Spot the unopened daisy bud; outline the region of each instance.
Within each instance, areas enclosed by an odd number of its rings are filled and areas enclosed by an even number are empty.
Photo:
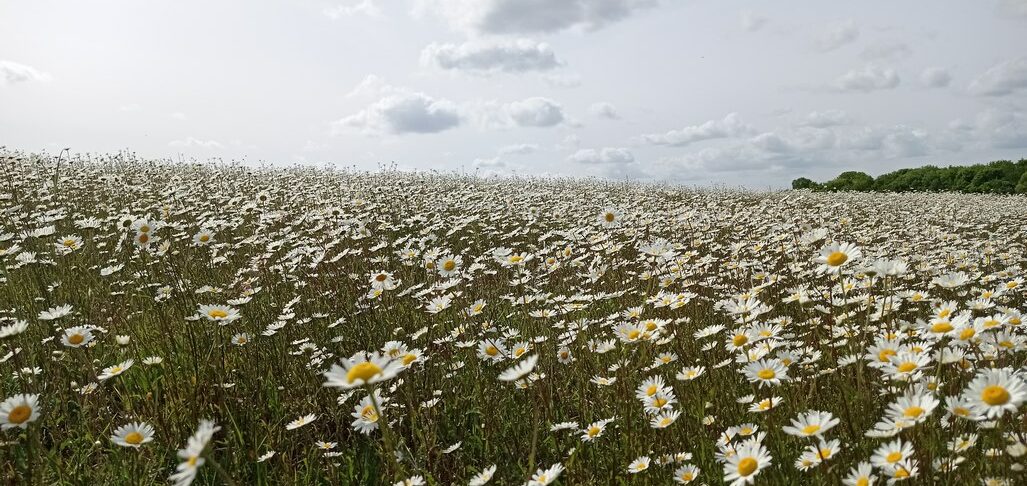
[[[126,335],[117,335],[116,338],[117,343],[122,346],[128,345],[130,341],[130,336]]]

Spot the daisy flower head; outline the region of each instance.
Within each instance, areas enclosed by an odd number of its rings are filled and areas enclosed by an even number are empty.
[[[93,339],[93,335],[90,329],[84,326],[77,326],[65,329],[63,336],[61,337],[61,341],[64,346],[78,348],[78,347],[87,346]]]
[[[286,426],[286,430],[294,430],[298,428],[302,427],[311,423],[317,419],[317,414],[307,414],[289,422]]]
[[[1001,417],[1007,412],[1016,412],[1019,407],[1027,398],[1027,385],[1018,374],[1007,368],[980,370],[964,392],[964,396],[976,414],[992,419]]]
[[[600,212],[597,217],[597,220],[600,225],[606,228],[615,228],[620,226],[622,221],[623,215],[620,211],[614,208],[607,207]]]
[[[861,250],[856,246],[850,243],[834,243],[823,247],[820,251],[819,255],[814,261],[820,265],[817,270],[822,273],[831,273],[839,271],[846,264],[860,259],[862,255]]]
[[[35,394],[20,394],[9,397],[0,403],[0,429],[5,430],[13,428],[17,428],[26,429],[29,423],[39,419],[39,407],[38,403],[39,395]]]
[[[348,359],[341,362],[343,364],[333,364],[330,370],[324,373],[326,380],[323,386],[329,386],[348,389],[385,381],[394,377],[403,369],[403,362],[375,352],[371,353],[359,352]]]
[[[528,486],[544,486],[550,484],[557,479],[564,469],[564,467],[561,463],[557,463],[546,469],[539,468],[528,483]]]
[[[494,464],[487,468],[486,468],[474,476],[469,482],[469,486],[482,486],[490,481],[493,477],[496,470],[496,465]]]
[[[761,470],[772,465],[772,457],[761,443],[748,441],[734,449],[734,454],[729,456],[723,467],[725,481],[729,481],[732,486],[739,486],[745,484],[751,484],[755,482],[755,478]]]
[[[237,308],[225,305],[199,305],[199,313],[210,321],[217,322],[223,325],[238,319],[242,317]]]
[[[641,456],[630,463],[627,469],[629,473],[634,474],[640,473],[648,469],[650,465],[651,461],[650,456]]]
[[[119,364],[105,368],[97,377],[101,382],[117,376],[123,373],[133,366],[135,360],[131,359],[127,359]]]
[[[138,449],[142,445],[152,441],[155,432],[153,426],[144,422],[137,422],[123,425],[115,430],[110,440],[120,447],[130,447]]]
[[[538,355],[530,355],[511,367],[499,374],[498,379],[502,381],[516,381],[528,375],[534,368],[538,359]]]
[[[830,412],[816,411],[810,411],[791,421],[791,426],[783,426],[783,430],[786,434],[802,437],[820,436],[824,433],[840,423],[840,419],[834,417]]]
[[[213,242],[214,238],[214,233],[207,229],[202,229],[193,236],[193,244],[197,246],[204,246],[208,245]]]
[[[690,464],[685,464],[678,468],[674,473],[674,481],[680,484],[688,484],[697,479],[700,472],[699,468]]]

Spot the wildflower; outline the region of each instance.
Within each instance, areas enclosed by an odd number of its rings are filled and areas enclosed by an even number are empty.
[[[144,422],[136,422],[124,425],[116,429],[110,438],[112,442],[122,447],[130,447],[138,449],[141,445],[153,441],[154,430],[153,426]]]
[[[23,429],[27,428],[28,424],[39,419],[39,415],[38,394],[20,394],[9,397],[0,403],[0,429],[5,430],[12,428],[19,428]]]
[[[334,363],[330,370],[324,373],[326,380],[324,386],[331,386],[346,389],[358,387],[367,384],[372,384],[388,380],[396,376],[403,366],[402,361],[392,359],[387,356],[380,355],[376,352],[372,353],[358,352],[348,359],[342,361],[342,367]]]

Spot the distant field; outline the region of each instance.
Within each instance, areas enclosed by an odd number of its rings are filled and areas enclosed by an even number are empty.
[[[114,155],[74,161],[20,153],[0,153],[0,393],[0,480],[25,484],[326,484],[746,484],[1025,484],[1027,337],[1025,330],[1027,197],[986,195],[701,191],[662,186],[553,179],[494,179],[395,172],[370,173],[170,163]]]

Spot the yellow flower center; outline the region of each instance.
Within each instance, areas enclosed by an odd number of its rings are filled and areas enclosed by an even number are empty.
[[[1003,387],[999,385],[989,385],[982,390],[981,397],[982,400],[989,405],[996,406],[1003,405],[1009,402],[1010,398],[1010,393]]]
[[[125,436],[125,442],[129,444],[136,445],[141,444],[144,438],[142,434],[136,431],[133,431]]]
[[[602,431],[601,427],[593,426],[588,429],[587,433],[590,438],[594,438],[598,436],[601,432]]]
[[[149,235],[146,233],[141,233],[138,237],[139,242],[144,244],[148,242],[149,240]]]
[[[773,369],[761,369],[757,374],[758,377],[765,380],[769,380],[775,378],[776,375]]]
[[[62,244],[66,247],[72,247],[76,245],[76,241],[72,239],[65,239]]]
[[[73,345],[77,345],[81,344],[84,340],[85,339],[83,335],[81,334],[76,334],[78,333],[72,335],[68,337],[68,342]]]
[[[653,384],[651,384],[646,390],[646,395],[651,396],[656,394],[656,393],[659,389],[657,385]]]
[[[802,429],[802,433],[807,435],[811,435],[816,433],[817,432],[821,429],[821,426],[817,424],[811,424],[806,426]]]
[[[370,422],[376,422],[378,419],[378,415],[373,406],[369,404],[362,408],[361,412],[361,416],[366,420]]]
[[[381,368],[372,362],[366,361],[352,366],[347,373],[347,379],[348,383],[353,383],[360,379],[365,383],[382,372]]]
[[[748,337],[743,334],[736,334],[732,340],[732,344],[737,347],[744,345],[748,342]]]
[[[900,461],[903,457],[901,452],[899,451],[894,451],[890,453],[885,458],[888,463],[894,463]]]
[[[488,345],[485,350],[485,353],[490,356],[495,356],[499,354],[499,351],[497,347],[493,345]]]
[[[627,334],[628,339],[633,340],[638,339],[642,332],[636,329],[631,329]]]
[[[758,466],[758,462],[753,457],[747,457],[740,460],[737,465],[737,472],[742,476],[748,476],[754,473]]]
[[[652,401],[652,406],[655,408],[661,408],[668,403],[668,400],[664,398],[657,398]]]
[[[680,477],[681,481],[688,482],[692,481],[694,478],[693,474],[689,471],[687,471],[682,473]]]
[[[924,409],[920,407],[916,406],[912,406],[904,409],[904,416],[912,418],[916,418],[924,413]]]
[[[211,318],[216,319],[226,318],[229,314],[227,312],[221,309],[213,309],[208,312],[208,316]]]
[[[902,363],[897,367],[898,371],[904,373],[908,373],[916,369],[917,365],[916,363],[907,361]]]
[[[976,333],[975,329],[973,328],[967,328],[960,332],[959,338],[962,340],[968,340],[974,337]]]
[[[905,469],[906,468],[899,467],[894,473],[894,477],[897,478],[905,478],[909,477],[910,472]]]
[[[931,328],[932,332],[939,333],[943,333],[948,332],[953,330],[953,327],[950,322],[946,321],[942,321],[934,324]]]
[[[826,258],[826,262],[831,266],[839,266],[845,263],[849,259],[848,255],[843,252],[837,251],[832,253]]]
[[[606,222],[613,222],[615,219],[615,214],[610,212],[608,212],[604,214],[604,218]]]
[[[32,416],[32,409],[27,405],[23,404],[15,407],[8,413],[8,421],[13,424],[21,424],[27,421]]]
[[[206,234],[204,234],[199,237],[199,241],[206,243],[207,242],[210,240],[210,236]]]
[[[448,260],[443,263],[442,268],[446,271],[453,271],[456,267],[456,262],[452,260]]]
[[[898,353],[892,349],[884,349],[878,353],[878,358],[880,362],[889,362],[891,357]]]
[[[408,365],[414,361],[417,360],[417,355],[416,355],[412,353],[408,353],[403,357],[402,361],[404,365]]]

